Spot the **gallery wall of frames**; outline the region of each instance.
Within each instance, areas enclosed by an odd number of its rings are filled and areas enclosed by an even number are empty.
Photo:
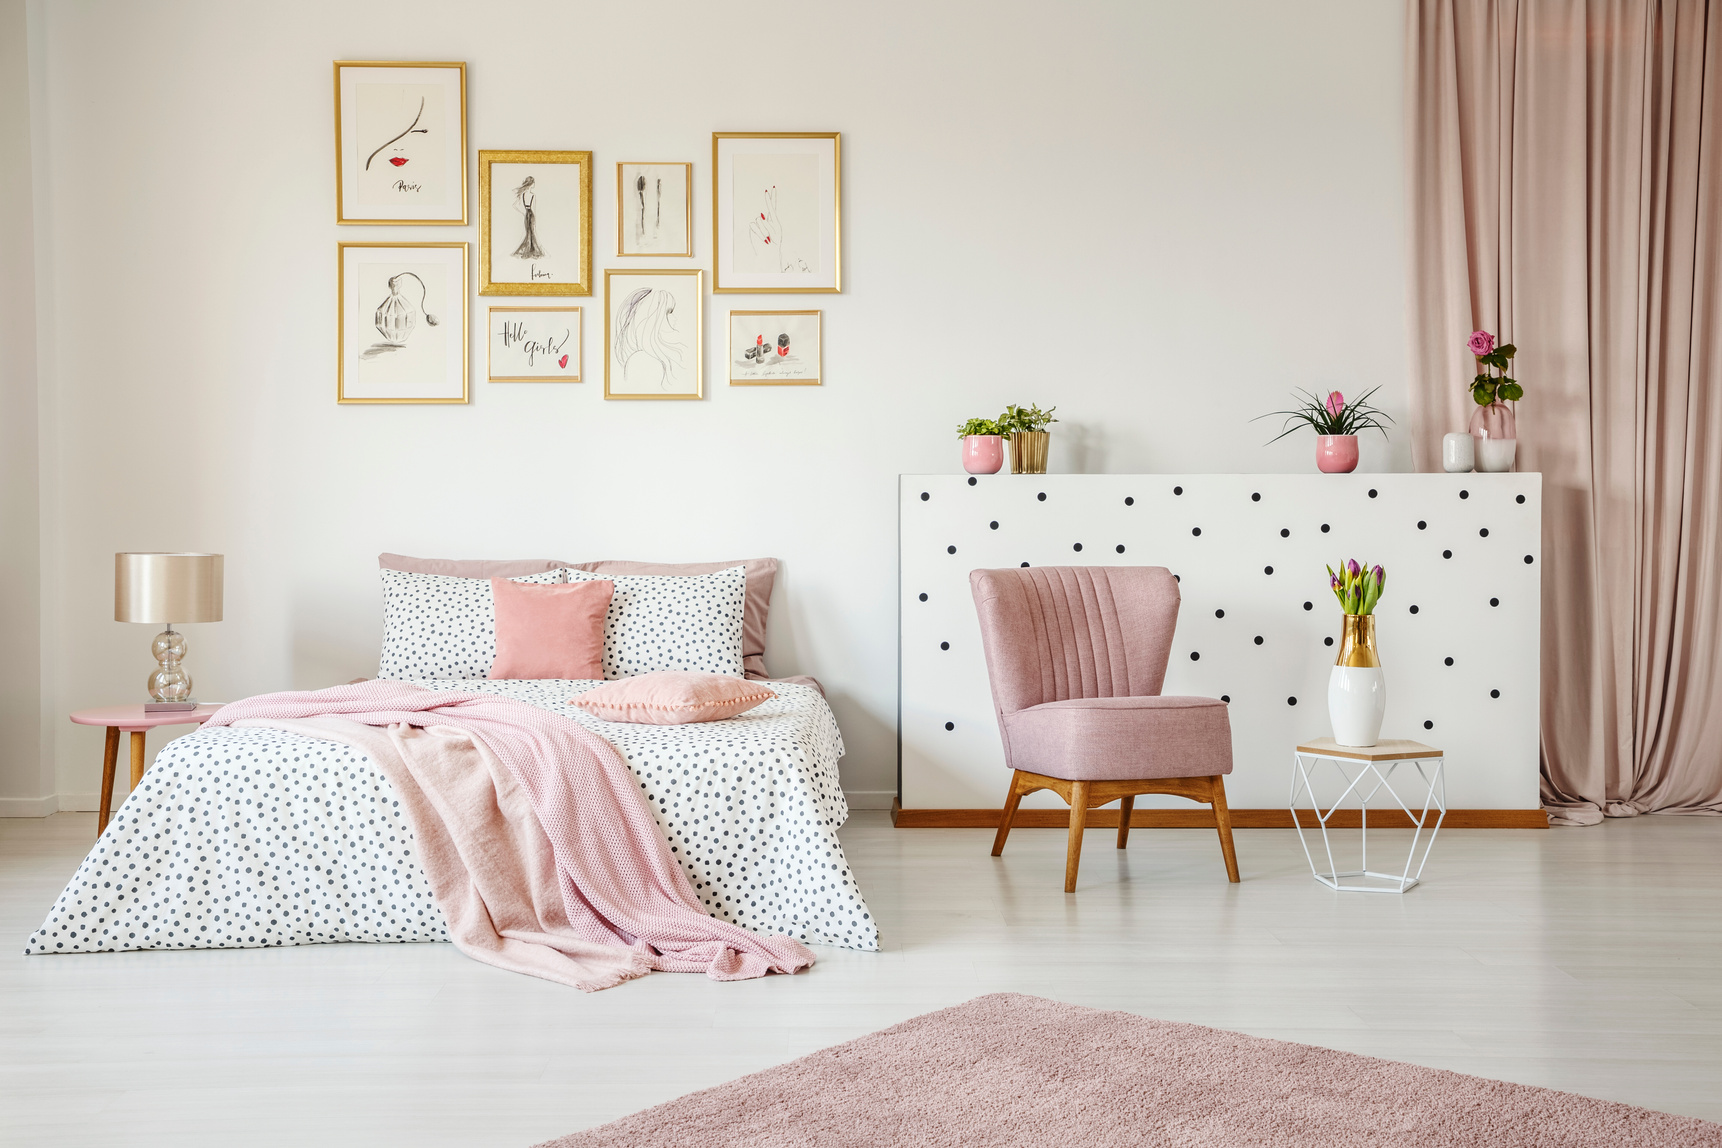
[[[472,338],[482,340],[483,382],[581,383],[586,380],[587,306],[570,301],[595,295],[593,194],[615,195],[616,235],[602,240],[602,301],[591,306],[605,399],[696,400],[705,397],[706,293],[717,295],[812,295],[841,293],[841,138],[838,132],[713,132],[709,166],[712,213],[708,252],[697,250],[693,203],[699,157],[652,161],[594,156],[592,150],[480,149],[469,166],[466,105],[470,77],[466,63],[338,61],[334,64],[335,223],[358,229],[337,248],[337,402],[345,404],[469,402]],[[823,384],[821,310],[735,308],[722,315],[724,379],[730,386]],[[429,229],[470,227],[468,172],[477,175],[477,316],[471,315],[474,244]]]

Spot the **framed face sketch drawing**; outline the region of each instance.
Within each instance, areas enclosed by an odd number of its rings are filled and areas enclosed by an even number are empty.
[[[577,296],[591,294],[591,153],[587,151],[482,151],[478,152],[480,209],[479,250],[481,295]]]
[[[343,243],[338,245],[338,403],[463,403],[468,401],[467,370],[467,243]]]
[[[488,313],[487,381],[493,383],[518,382],[580,382],[582,355],[582,309],[578,307],[515,307],[491,306]]]
[[[799,311],[730,311],[729,316],[728,347],[728,371],[730,385],[820,385],[822,381],[822,316],[819,310]]]
[[[715,254],[714,293],[840,293],[840,133],[713,133],[713,245]]]
[[[605,399],[697,399],[703,397],[703,269],[630,270],[605,270]]]
[[[618,256],[692,256],[691,219],[692,163],[636,163],[622,162],[617,164]]]
[[[338,61],[334,63],[337,200],[337,224],[467,224],[464,63],[401,63]]]

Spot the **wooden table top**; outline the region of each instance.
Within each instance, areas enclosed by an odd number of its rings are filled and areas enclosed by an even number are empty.
[[[200,704],[193,710],[145,714],[142,703],[130,705],[102,707],[76,711],[69,715],[72,722],[83,725],[113,727],[129,732],[145,730],[163,726],[186,724],[201,724],[221,708],[221,703]]]
[[[1384,761],[1443,758],[1443,750],[1409,739],[1381,739],[1375,746],[1359,747],[1341,745],[1329,736],[1301,743],[1296,747],[1299,754],[1375,762]]]

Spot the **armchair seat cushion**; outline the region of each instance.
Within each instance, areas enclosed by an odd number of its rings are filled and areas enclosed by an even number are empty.
[[[1007,760],[1013,768],[1070,780],[1120,780],[1223,775],[1233,771],[1228,706],[1218,699],[1186,696],[1146,696],[1074,699],[1034,705],[1002,716]]]

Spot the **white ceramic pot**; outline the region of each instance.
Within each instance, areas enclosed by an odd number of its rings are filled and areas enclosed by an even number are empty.
[[[1385,713],[1386,695],[1383,670],[1379,667],[1335,666],[1331,668],[1328,701],[1334,739],[1342,746],[1367,747],[1376,745]]]
[[[1496,439],[1477,437],[1475,441],[1476,469],[1481,472],[1505,472],[1513,470],[1516,452],[1516,438]]]
[[[1444,470],[1449,473],[1462,473],[1471,471],[1475,465],[1474,438],[1469,432],[1453,432],[1445,435],[1443,439],[1443,462]]]

